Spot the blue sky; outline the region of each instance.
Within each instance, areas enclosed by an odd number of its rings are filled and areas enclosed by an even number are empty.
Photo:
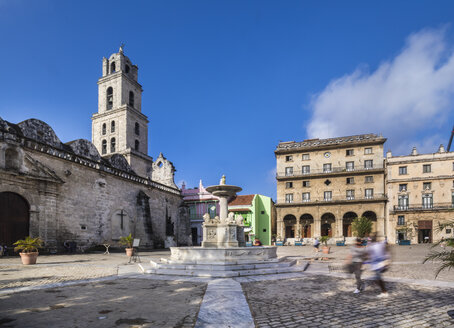
[[[260,193],[276,198],[276,189],[274,177],[275,160],[273,152],[279,141],[368,133],[381,133],[389,139],[384,149],[391,149],[394,154],[407,154],[415,144],[420,151],[433,152],[440,143],[447,144],[454,119],[454,34],[452,1],[333,1],[108,1],[48,1],[0,0],[0,62],[0,117],[14,123],[31,117],[40,119],[51,125],[63,142],[80,138],[91,139],[91,115],[97,111],[97,80],[101,74],[102,57],[117,51],[120,43],[125,42],[125,53],[139,68],[139,81],[144,88],[142,110],[149,118],[149,155],[156,158],[161,151],[177,167],[176,182],[186,181],[188,187],[195,187],[202,178],[205,185],[217,184],[221,175],[226,174],[228,183],[242,186],[245,193]]]

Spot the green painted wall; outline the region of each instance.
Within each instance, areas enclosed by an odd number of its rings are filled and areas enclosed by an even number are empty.
[[[253,230],[257,238],[261,241],[263,245],[271,245],[271,212],[272,208],[271,203],[271,198],[263,195],[256,194],[253,203],[253,211],[255,218],[255,224]]]

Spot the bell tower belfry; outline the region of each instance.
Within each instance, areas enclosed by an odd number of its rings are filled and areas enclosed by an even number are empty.
[[[138,82],[138,67],[131,62],[124,54],[122,45],[117,53],[112,54],[108,59],[103,57],[102,76],[98,81],[98,112],[92,115],[92,141],[101,155],[106,158],[110,158],[114,154],[120,154],[124,156],[134,171],[139,175],[145,177],[151,176],[152,164],[152,158],[147,155],[148,147],[148,119],[141,111],[142,86]]]

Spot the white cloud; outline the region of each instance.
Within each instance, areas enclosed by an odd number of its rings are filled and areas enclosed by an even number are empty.
[[[375,71],[369,73],[365,67],[358,68],[352,73],[331,81],[322,92],[313,96],[310,105],[313,115],[307,127],[308,137],[313,138],[323,138],[366,133],[381,133],[388,138],[388,148],[410,151],[413,144],[419,143],[421,147],[420,152],[435,152],[434,145],[446,140],[448,136],[439,136],[435,139],[431,138],[430,142],[420,142],[421,131],[439,127],[446,119],[454,103],[454,51],[445,38],[446,28],[434,30],[423,30],[408,37],[402,50],[393,58],[380,64]]]

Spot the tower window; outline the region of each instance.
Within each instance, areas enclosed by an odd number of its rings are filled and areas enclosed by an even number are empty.
[[[136,122],[135,125],[135,133],[136,135],[140,135],[140,128],[139,123]]]
[[[112,109],[113,105],[113,89],[114,88],[110,87],[107,89],[106,98],[107,98],[106,101],[107,110]]]
[[[129,105],[132,107],[134,107],[134,94],[131,90],[129,93]]]
[[[106,140],[102,140],[102,153],[104,156],[107,152],[107,142]]]
[[[138,151],[139,149],[139,140],[135,140],[135,150]]]
[[[130,69],[129,65],[126,65],[125,68],[125,72],[128,73],[129,73]]]
[[[114,73],[115,73],[116,69],[116,67],[115,62],[112,62],[111,65],[111,74]]]
[[[111,153],[115,152],[115,146],[116,142],[115,138],[111,138],[111,144],[110,146],[111,150],[110,148]]]
[[[112,121],[111,124],[111,133],[115,132],[115,121]]]
[[[106,133],[106,124],[105,122],[102,126],[102,135],[105,135]]]

